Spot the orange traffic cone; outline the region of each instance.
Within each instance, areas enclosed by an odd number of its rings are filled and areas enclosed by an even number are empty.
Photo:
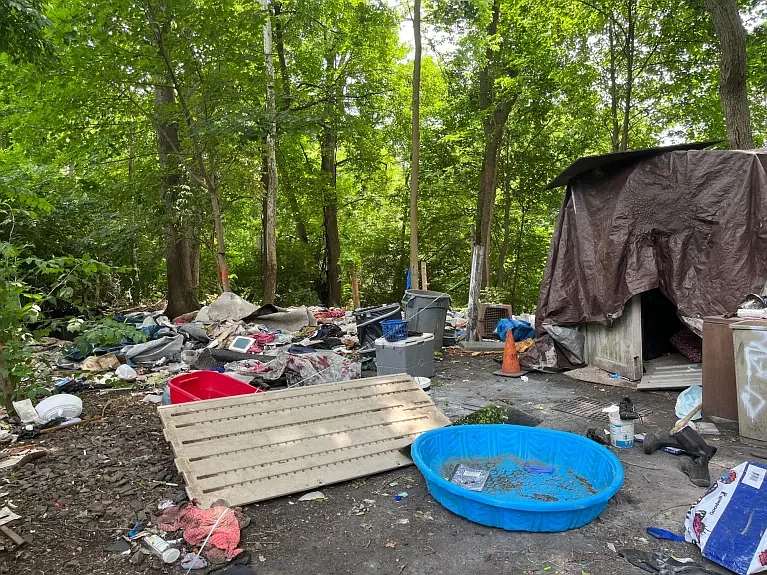
[[[502,366],[501,370],[493,372],[496,375],[510,377],[519,377],[525,374],[521,369],[515,343],[511,329],[507,329]]]

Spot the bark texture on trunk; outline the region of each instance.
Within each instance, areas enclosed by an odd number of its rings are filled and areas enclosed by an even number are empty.
[[[179,159],[180,145],[177,123],[171,119],[169,112],[175,103],[174,88],[168,85],[157,85],[155,89],[156,135],[157,133],[159,163],[162,173],[161,190],[166,219],[164,229],[167,245],[166,251],[167,305],[165,313],[171,319],[200,308],[197,291],[199,279],[199,242],[192,234],[184,235],[177,227],[175,206],[181,178],[181,164]]]
[[[711,16],[720,44],[721,59],[719,81],[719,90],[726,126],[729,145],[731,149],[751,149],[755,148],[752,134],[747,89],[746,35],[735,0],[705,0],[705,5]]]
[[[489,265],[488,259],[492,219],[495,200],[499,155],[504,128],[516,98],[507,97],[500,99],[496,97],[494,87],[496,59],[496,52],[489,47],[486,51],[486,62],[479,75],[479,107],[486,112],[483,119],[484,151],[480,175],[479,188],[474,226],[473,256],[468,307],[469,328],[468,333],[469,340],[473,341],[478,318],[479,302],[479,293],[482,285],[487,285],[489,272],[483,272]],[[493,0],[492,17],[487,32],[488,37],[496,35],[500,18],[500,0]]]
[[[506,151],[504,175],[504,207],[503,230],[503,238],[499,253],[497,276],[496,285],[499,288],[503,287],[505,280],[505,266],[510,240],[510,208],[511,204],[510,185],[510,143],[508,131],[506,137]]]
[[[280,17],[282,12],[282,5],[280,1],[273,1],[272,5],[274,12],[274,44],[278,59],[281,82],[281,89],[282,95],[280,105],[280,110],[284,112],[289,110],[291,102],[291,84],[285,55],[283,25]],[[308,243],[309,241],[306,227],[301,214],[299,204],[295,194],[291,186],[284,183],[282,192],[288,200],[296,228],[296,233],[299,240],[304,243]]]
[[[199,180],[209,193],[216,241],[216,254],[221,276],[222,290],[226,292],[230,291],[223,226],[216,181],[214,176],[207,166],[199,140],[195,119],[185,97],[173,64],[165,45],[164,35],[167,27],[156,23],[155,37],[159,51],[165,65],[165,70],[179,101],[192,145],[196,168],[199,172]],[[193,170],[189,172],[194,174]]]
[[[328,305],[341,306],[341,288],[339,264],[340,260],[340,238],[338,226],[338,208],[336,192],[336,159],[337,137],[332,126],[327,125],[323,127],[321,138],[321,170],[324,178],[323,195],[323,221],[324,227],[327,264]]]
[[[413,18],[414,44],[415,51],[414,59],[412,95],[412,126],[411,155],[410,226],[410,263],[411,285],[416,290],[419,286],[419,276],[418,263],[419,259],[418,238],[418,202],[419,180],[420,112],[420,92],[421,58],[422,54],[420,21],[421,1],[415,0]]]
[[[323,222],[325,241],[327,268],[328,305],[335,306],[341,306],[340,255],[340,237],[338,225],[337,176],[337,158],[338,137],[336,131],[337,100],[338,92],[341,88],[336,85],[336,54],[328,54],[325,58],[325,76],[326,88],[325,121],[320,134],[321,172],[323,179]]]
[[[266,252],[264,274],[264,303],[274,303],[276,295],[277,272],[276,233],[276,212],[278,179],[275,148],[276,128],[276,112],[275,79],[272,51],[272,38],[271,17],[269,11],[269,0],[261,0],[263,9],[267,12],[263,28],[264,52],[267,73],[266,102],[268,121],[266,140],[266,158],[267,178],[264,224],[265,248]]]
[[[628,150],[631,113],[634,76],[635,36],[635,27],[634,0],[628,0],[627,5],[627,20],[626,55],[626,79],[625,100],[624,104],[622,133],[619,150],[624,151]]]

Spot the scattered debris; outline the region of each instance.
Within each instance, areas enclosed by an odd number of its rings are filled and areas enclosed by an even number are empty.
[[[451,483],[472,491],[479,492],[483,490],[489,475],[489,471],[471,468],[463,464],[459,464],[456,469],[451,479]]]
[[[206,560],[197,553],[189,552],[183,558],[180,564],[180,568],[187,571],[194,570],[199,570],[207,568],[208,564]]]
[[[405,498],[408,497],[408,493],[406,492],[401,492],[395,495],[395,501],[400,501]]]
[[[385,543],[385,547],[388,548],[395,549],[397,544],[395,541],[391,540],[390,540]]]
[[[306,494],[299,498],[298,501],[323,501],[326,499],[324,494],[320,491],[315,491]]]
[[[239,547],[241,529],[247,526],[249,520],[239,512],[219,503],[212,506],[208,509],[201,509],[191,502],[185,505],[166,508],[161,516],[156,519],[157,527],[168,533],[183,530],[183,537],[186,542],[194,546],[200,545],[207,539],[204,554],[207,559],[213,561],[223,561],[237,556],[242,551]]]
[[[16,514],[12,511],[7,506],[0,509],[0,526],[4,525],[10,522],[21,518],[21,516]]]
[[[8,457],[0,462],[0,472],[2,472],[16,469],[47,454],[45,449],[34,447],[20,446],[16,448],[10,448],[3,451],[0,456],[6,456]]]
[[[13,407],[17,415],[20,417],[22,424],[36,424],[41,420],[30,399],[26,399],[21,401],[13,402]]]
[[[166,563],[173,563],[179,558],[180,554],[179,550],[170,546],[168,542],[158,535],[154,534],[148,534],[142,538],[142,543],[145,547],[158,556]]]
[[[20,547],[26,544],[28,542],[12,529],[6,525],[0,525],[0,532],[10,539],[15,544]]]

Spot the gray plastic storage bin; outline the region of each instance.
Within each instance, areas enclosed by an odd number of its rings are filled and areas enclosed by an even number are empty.
[[[434,350],[434,335],[430,333],[425,333],[419,336],[411,336],[405,340],[394,342],[388,342],[382,337],[375,340],[377,375],[384,375],[404,373],[416,377],[433,377],[435,373]]]

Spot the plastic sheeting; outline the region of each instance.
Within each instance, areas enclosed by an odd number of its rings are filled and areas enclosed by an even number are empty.
[[[284,373],[289,386],[301,386],[335,382],[357,379],[361,377],[361,366],[359,362],[343,358],[339,355],[331,351],[320,351],[302,354],[292,353],[284,349],[280,349],[274,358],[265,363],[257,360],[247,360],[234,362],[226,365],[227,370],[235,371],[241,374],[254,375],[268,381],[278,380]]]
[[[184,335],[178,335],[174,336],[166,336],[158,339],[135,345],[130,347],[126,353],[126,358],[137,364],[146,363],[153,363],[167,356],[171,356],[175,354],[180,354],[184,341]]]
[[[744,462],[721,475],[687,513],[685,521],[685,537],[688,542],[698,545],[704,557],[721,565],[739,575],[749,575],[767,571],[767,485],[764,481],[767,469],[763,463]]]
[[[767,277],[767,197],[767,154],[752,151],[691,150],[668,152],[637,162],[620,162],[578,176],[570,180],[551,244],[541,287],[536,315],[537,324],[573,325],[588,322],[604,324],[621,315],[625,304],[633,295],[658,287],[677,308],[681,316],[696,318],[735,311],[744,294],[761,291]]]
[[[518,342],[535,337],[535,330],[531,324],[525,321],[511,318],[503,318],[498,321],[494,331],[504,343],[506,339],[507,330],[511,329],[513,337],[515,342]]]

